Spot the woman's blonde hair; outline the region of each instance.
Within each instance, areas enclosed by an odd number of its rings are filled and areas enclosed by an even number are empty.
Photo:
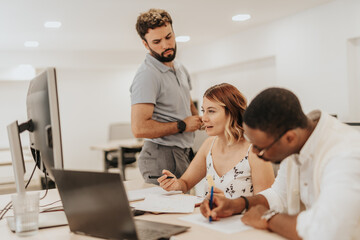
[[[227,123],[225,127],[225,136],[227,140],[229,145],[239,141],[243,136],[244,131],[242,127],[243,115],[247,106],[247,101],[243,94],[235,87],[233,85],[226,83],[220,83],[222,84],[215,85],[211,87],[205,92],[203,97],[205,97],[211,101],[213,101],[224,107],[226,116],[229,116]]]

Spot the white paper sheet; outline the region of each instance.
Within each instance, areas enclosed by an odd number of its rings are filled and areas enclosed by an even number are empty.
[[[137,208],[135,209],[146,211],[160,213],[192,213],[194,210],[195,204],[199,199],[195,196],[186,195],[180,194],[168,196],[160,195],[150,195],[146,197],[144,201],[140,202],[131,203],[131,206]]]
[[[218,231],[225,233],[230,234],[247,230],[252,229],[252,227],[246,226],[241,220],[242,215],[235,215],[227,218],[223,218],[218,221],[212,221],[210,224],[208,219],[206,218],[201,214],[192,214],[187,216],[181,217],[179,219],[192,223],[196,224]]]
[[[127,191],[128,200],[131,201],[133,201],[145,199],[146,196],[153,195],[167,195],[180,194],[183,192],[181,191],[169,191],[169,192],[160,187],[153,187],[149,188],[136,190]]]

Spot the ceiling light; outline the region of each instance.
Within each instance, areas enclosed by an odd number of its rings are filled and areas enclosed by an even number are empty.
[[[180,36],[176,37],[176,42],[188,42],[190,40],[190,36]]]
[[[47,28],[60,28],[62,24],[60,21],[48,21],[44,23],[44,27]]]
[[[24,44],[25,47],[38,47],[39,46],[39,42],[35,41],[26,41]]]
[[[236,15],[232,17],[232,20],[235,21],[245,21],[250,19],[251,17],[251,15],[247,14],[238,14],[240,15]]]

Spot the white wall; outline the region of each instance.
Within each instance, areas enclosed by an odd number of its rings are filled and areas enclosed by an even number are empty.
[[[61,120],[62,135],[64,155],[64,164],[66,168],[95,170],[102,169],[102,152],[93,150],[90,150],[90,146],[106,143],[108,139],[108,130],[110,123],[117,122],[130,122],[130,97],[129,88],[135,73],[136,67],[121,70],[117,69],[57,69]]]
[[[135,73],[144,56],[144,51],[138,52],[96,52],[76,51],[46,52],[36,51],[10,52],[1,52],[0,63],[1,67],[15,66],[19,64],[33,64],[37,69],[55,65],[57,71],[62,137],[65,168],[74,169],[101,170],[103,166],[103,156],[101,151],[90,150],[91,146],[105,143],[108,139],[108,129],[111,122],[130,122],[130,97],[129,88]],[[29,81],[0,81],[0,148],[8,148],[8,140],[6,126],[11,122],[18,119],[20,123],[27,120],[26,107],[26,98]],[[22,137],[23,146],[28,146],[28,135],[23,132]]]
[[[348,96],[349,104],[349,110],[352,115],[352,119],[360,120],[360,96],[359,91],[360,93],[360,37],[349,40],[348,43],[348,80],[349,92]]]
[[[6,126],[17,120],[21,123],[27,120],[26,105],[26,97],[29,84],[29,81],[0,81],[0,148],[9,148],[7,130]],[[23,146],[28,146],[28,138],[25,134],[21,134]]]
[[[101,170],[103,166],[102,159],[102,153],[99,151],[90,150],[90,146],[105,143],[108,139],[108,130],[110,123],[117,122],[130,122],[130,97],[129,88],[136,70],[137,66],[128,66],[125,68],[110,69],[62,68],[57,68],[59,100],[64,159],[65,168],[76,169]],[[0,148],[8,148],[8,140],[6,126],[17,119],[20,123],[27,120],[26,107],[26,98],[29,81],[0,81]],[[23,132],[22,137],[23,146],[28,146],[28,135]]]
[[[360,64],[360,0],[338,0],[265,25],[213,41],[208,44],[187,49],[184,45],[179,46],[179,58],[194,78],[192,98],[202,101],[202,95],[209,86],[226,81],[235,85],[250,99],[263,88],[274,85],[287,87],[298,94],[306,112],[317,107],[332,113],[337,113],[340,119],[346,121],[360,121],[359,104],[354,102],[359,101]],[[0,53],[0,66],[10,66],[27,63],[39,68],[50,66],[56,66],[58,75],[59,93],[65,168],[98,170],[102,168],[102,153],[90,150],[90,146],[106,142],[109,124],[113,122],[130,122],[130,110],[129,87],[136,70],[143,60],[145,51],[137,52],[39,52],[32,51],[17,52],[8,51]],[[0,147],[7,147],[6,125],[15,120],[26,121],[26,108],[25,101],[28,81],[16,82],[0,81]]]
[[[275,85],[288,88],[298,95],[306,112],[318,107],[330,113],[337,113],[340,119],[346,121],[360,121],[349,109],[348,44],[348,40],[360,37],[360,0],[338,0],[265,25],[260,26],[225,38],[219,39],[211,43],[187,49],[181,52],[181,58],[198,83],[195,85],[200,88],[207,85],[210,77],[206,72],[210,73],[217,69],[225,69],[230,66],[241,66],[249,62],[256,62],[273,56],[275,62],[276,80],[271,80]],[[238,86],[241,91],[252,93],[260,91],[264,86],[264,79],[268,76],[260,74],[250,82],[246,74],[238,73],[239,81],[246,81],[246,85]],[[201,99],[204,89],[196,89],[198,99]],[[221,72],[217,71],[218,83],[223,82]],[[254,95],[246,96],[251,99]],[[210,79],[211,84],[216,83]],[[359,69],[359,64],[355,68]]]
[[[193,97],[199,100],[200,107],[202,103],[202,96],[205,91],[210,87],[216,84],[225,82],[233,85],[239,89],[246,97],[249,103],[252,97],[256,95],[259,89],[263,89],[271,86],[276,85],[277,81],[276,76],[276,62],[274,57],[269,57],[267,58],[261,59],[254,61],[240,63],[233,65],[214,69],[206,71],[193,74],[193,79],[196,83],[196,94],[199,96]]]

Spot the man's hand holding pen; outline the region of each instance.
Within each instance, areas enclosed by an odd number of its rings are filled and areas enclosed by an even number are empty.
[[[220,220],[218,219],[231,216],[234,214],[231,200],[226,198],[225,196],[221,195],[214,194],[213,196],[212,207],[212,211],[210,208],[210,203],[208,198],[205,199],[200,206],[200,210],[203,216],[207,218],[211,216],[212,220],[213,221]]]

